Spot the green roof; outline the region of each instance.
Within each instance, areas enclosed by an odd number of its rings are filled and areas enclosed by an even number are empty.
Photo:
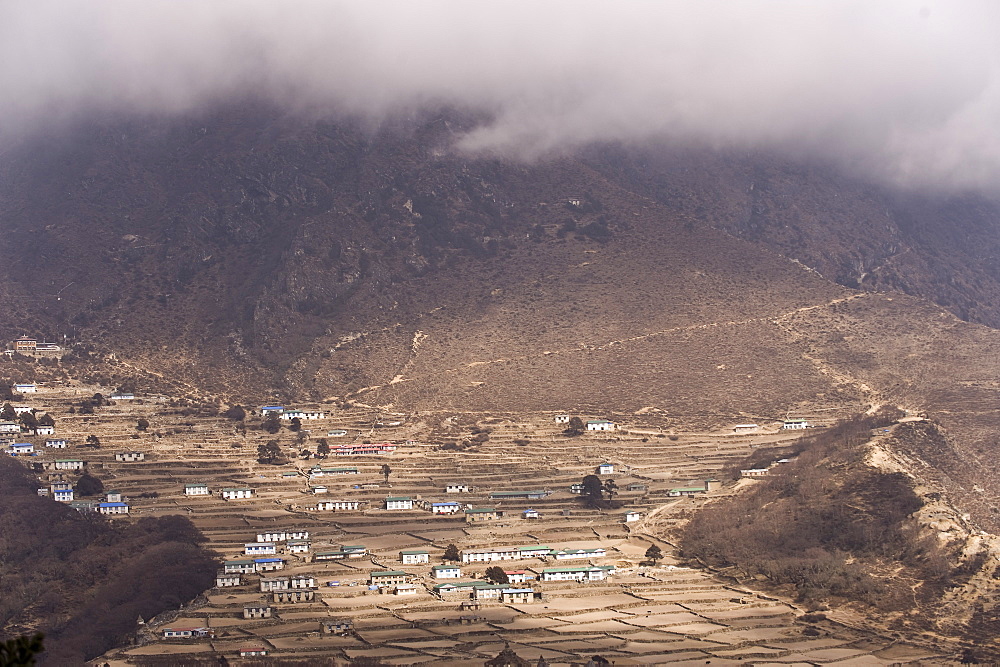
[[[707,491],[703,485],[698,487],[682,487],[670,489],[670,492],[702,492]]]
[[[249,565],[253,564],[254,560],[227,560],[229,561],[224,561],[224,565]]]
[[[460,565],[436,565],[432,567],[432,570],[459,569],[460,569]]]
[[[464,510],[467,513],[480,513],[494,512],[498,511],[494,508],[472,508]]]
[[[412,498],[408,496],[400,496],[396,497],[386,497],[386,501],[412,501]]]
[[[206,487],[209,485],[206,483],[192,483],[190,484],[185,484],[186,489],[187,488],[202,487]]]
[[[407,555],[412,555],[429,554],[429,551],[423,550],[404,550],[399,553]]]
[[[403,571],[381,571],[377,572],[371,572],[370,575],[371,578],[388,576],[407,576],[407,573]]]

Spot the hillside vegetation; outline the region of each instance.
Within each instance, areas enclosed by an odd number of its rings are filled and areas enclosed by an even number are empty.
[[[213,584],[217,563],[212,555],[199,546],[205,539],[186,517],[145,518],[123,524],[108,521],[100,516],[83,514],[67,506],[36,495],[37,479],[18,462],[5,456],[0,459],[0,637],[6,639],[29,631],[44,630],[46,650],[39,661],[47,665],[79,664],[127,641],[137,629],[137,618],[147,619],[191,600]]]
[[[927,626],[935,619],[933,605],[945,592],[968,581],[984,564],[985,554],[962,554],[955,544],[940,540],[912,517],[926,502],[914,489],[914,482],[908,474],[873,467],[869,461],[873,433],[896,442],[901,435],[888,436],[899,414],[887,409],[876,415],[857,417],[802,439],[793,450],[756,453],[745,465],[757,465],[780,456],[794,457],[771,468],[768,476],[750,484],[744,492],[713,502],[695,514],[683,529],[680,546],[683,555],[716,568],[724,568],[743,579],[755,579],[779,587],[792,587],[799,601],[816,610],[849,602],[862,603],[867,609],[893,617],[900,612],[917,612]],[[900,431],[912,432],[908,424],[899,424]]]

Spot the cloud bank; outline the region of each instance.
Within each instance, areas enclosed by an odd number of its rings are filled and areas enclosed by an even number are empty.
[[[235,97],[255,93],[293,110],[344,112],[377,117],[407,109],[444,104],[487,110],[495,120],[461,138],[461,147],[531,158],[603,140],[638,142],[660,139],[739,149],[775,149],[832,159],[888,181],[917,186],[998,191],[1000,169],[1000,3],[983,0],[808,0],[707,0],[611,2],[442,1],[160,0],[0,0],[0,137],[22,137],[80,117],[111,112],[180,114]]]

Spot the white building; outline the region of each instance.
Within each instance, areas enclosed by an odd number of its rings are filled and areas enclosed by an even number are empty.
[[[557,424],[568,424],[571,419],[570,415],[566,414],[561,414],[554,417],[554,422]]]
[[[309,553],[312,544],[308,541],[300,540],[286,542],[286,553],[292,554]]]
[[[55,434],[55,430],[54,426],[48,425],[38,425],[35,430],[36,435],[51,435]]]
[[[409,550],[400,552],[400,557],[403,564],[418,564],[429,563],[429,552],[422,550]]]
[[[16,384],[12,386],[12,391],[23,394],[28,393],[37,393],[37,385],[30,383],[24,383],[22,384]]]
[[[273,555],[277,553],[275,544],[271,543],[248,543],[244,545],[244,555]]]
[[[221,495],[223,499],[227,500],[250,499],[253,495],[253,489],[249,488],[226,488],[221,491]]]
[[[305,575],[297,575],[290,578],[290,583],[291,589],[311,589],[316,587],[315,579],[313,576]]]
[[[20,433],[20,425],[16,422],[11,422],[5,421],[0,423],[0,433]]]
[[[288,420],[297,418],[301,421],[310,420],[320,420],[325,418],[325,413],[318,411],[289,410],[281,414],[281,419]]]
[[[588,431],[612,431],[616,430],[617,426],[614,422],[606,419],[602,419],[598,420],[591,420],[585,423]]]
[[[9,446],[8,452],[14,455],[23,455],[32,454],[34,451],[34,447],[32,443],[15,443]]]
[[[56,459],[54,462],[54,468],[57,470],[83,470],[85,466],[85,462],[81,460],[71,459]]]
[[[331,511],[358,510],[362,501],[352,500],[331,500],[329,501],[320,501],[317,505],[317,509],[321,511]]]
[[[734,433],[740,433],[753,432],[758,430],[759,426],[753,423],[749,423],[745,424],[738,424],[733,426],[732,429]]]
[[[270,592],[284,590],[289,590],[291,586],[290,578],[286,577],[278,577],[270,578],[262,576],[259,582],[260,592]]]
[[[460,503],[454,502],[445,502],[443,503],[431,503],[431,512],[434,514],[447,514],[458,513],[462,507]]]
[[[53,489],[52,494],[53,499],[59,502],[72,502],[74,499],[74,491],[71,489]]]
[[[625,518],[626,523],[630,523],[632,522],[639,521],[642,517],[642,513],[635,511],[630,511],[626,513]]]
[[[98,505],[98,510],[101,514],[108,515],[120,515],[129,513],[129,507],[127,503],[121,502],[103,502]]]
[[[431,568],[434,579],[442,579],[461,578],[461,567],[454,565],[436,565]]]
[[[445,488],[446,493],[470,493],[470,486],[463,484],[448,484]]]
[[[211,494],[207,483],[193,483],[185,485],[185,495],[190,496],[207,496]]]
[[[268,531],[257,534],[257,543],[274,542],[280,542],[285,541],[288,539],[286,531],[281,530],[277,531]]]
[[[387,497],[385,500],[385,510],[409,510],[413,509],[413,501],[410,497],[404,496],[399,497]]]
[[[67,440],[59,438],[61,439],[46,439],[44,446],[59,449],[65,449],[68,445]]]
[[[614,473],[614,464],[606,462],[599,465],[597,469],[597,474],[602,475],[608,475]]]
[[[144,452],[136,451],[124,451],[115,453],[115,460],[122,462],[131,462],[144,461],[145,457]]]
[[[565,567],[543,568],[542,573],[542,581],[567,581],[571,580],[580,581],[600,581],[606,579],[609,574],[613,573],[615,567],[611,566],[596,567],[594,566],[581,566],[577,567]]]
[[[795,430],[804,429],[808,428],[809,424],[806,420],[802,419],[788,419],[783,422],[782,429],[787,430]]]
[[[233,573],[231,574],[223,572],[219,572],[216,577],[216,587],[222,588],[229,587],[236,587],[242,585],[241,576],[237,573]]]

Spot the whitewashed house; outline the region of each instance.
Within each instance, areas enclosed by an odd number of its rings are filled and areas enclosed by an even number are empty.
[[[31,443],[14,443],[9,446],[8,453],[16,456],[21,455],[29,455],[34,453],[34,445]]]
[[[328,487],[324,485],[316,485],[314,486],[310,486],[310,492],[315,495],[320,494],[324,494],[328,493]]]
[[[431,568],[433,579],[442,579],[461,578],[461,568],[456,565],[436,565]]]
[[[284,559],[275,557],[266,557],[264,558],[257,558],[253,559],[255,571],[260,572],[267,572],[280,570],[284,569],[286,562]]]
[[[108,515],[121,515],[129,513],[129,504],[122,502],[104,502],[98,504],[98,510],[101,514]]]
[[[67,440],[59,438],[54,438],[52,439],[46,439],[45,446],[57,449],[63,449],[67,448],[68,444]]]
[[[185,495],[190,496],[207,496],[211,494],[207,483],[193,483],[185,485]]]
[[[59,502],[72,502],[74,499],[74,491],[71,489],[53,489],[52,494],[53,499]]]
[[[293,554],[309,553],[312,544],[306,540],[291,540],[286,543],[286,553]]]
[[[600,581],[604,580],[615,571],[613,566],[577,566],[575,567],[565,567],[543,568],[542,573],[542,581]]]
[[[55,427],[50,425],[40,425],[35,428],[35,435],[55,435]]]
[[[226,500],[232,500],[249,499],[253,497],[253,489],[249,488],[226,488],[221,491],[222,498]]]
[[[308,530],[298,529],[294,529],[286,532],[286,539],[291,540],[308,540],[310,536],[310,532]]]
[[[259,543],[287,541],[288,537],[286,531],[282,530],[277,530],[275,531],[268,531],[257,534],[257,542]]]
[[[424,550],[405,550],[400,552],[400,556],[402,564],[418,564],[429,563],[429,552]]]
[[[393,497],[390,496],[385,498],[385,510],[409,510],[413,509],[413,499],[407,496]]]
[[[445,488],[446,493],[470,493],[470,486],[465,484],[448,484]]]
[[[317,503],[317,510],[324,511],[345,511],[358,510],[363,501],[351,500],[331,500],[329,501],[321,501]]]
[[[75,459],[55,459],[53,466],[56,470],[83,470],[86,465],[84,461]]]
[[[12,386],[12,391],[23,394],[30,393],[37,393],[37,385],[30,383],[19,383]]]
[[[16,422],[3,421],[5,422],[0,422],[0,433],[20,433],[20,425]]]
[[[304,575],[297,575],[290,578],[290,585],[291,589],[309,589],[317,587],[314,576]]]
[[[586,429],[589,431],[612,431],[616,430],[617,426],[614,422],[606,419],[601,419],[597,420],[591,420],[586,422]]]
[[[284,590],[289,590],[291,587],[290,578],[286,577],[278,577],[270,578],[262,576],[259,582],[260,592],[270,592]]]
[[[533,509],[527,509],[522,512],[522,518],[527,519],[537,519],[541,517],[538,511]]]
[[[782,430],[798,430],[805,429],[809,427],[808,421],[801,419],[789,419],[783,421]]]
[[[253,560],[230,560],[223,563],[223,572],[227,574],[240,573],[244,574],[255,573],[256,569],[255,564]]]
[[[273,555],[277,553],[275,544],[269,542],[265,543],[248,543],[244,545],[244,555]]]
[[[597,468],[597,474],[602,475],[607,475],[615,473],[614,464],[606,462],[601,464]]]
[[[239,587],[242,583],[242,577],[237,573],[230,574],[223,572],[218,572],[216,578],[216,587],[220,588],[233,587]]]
[[[630,523],[638,521],[642,518],[642,514],[637,511],[628,511],[625,516],[625,522]]]
[[[434,514],[449,514],[458,513],[462,508],[461,504],[456,502],[442,502],[440,503],[431,503],[431,512]]]
[[[115,460],[122,462],[131,462],[144,461],[145,457],[144,452],[136,451],[124,451],[115,453]]]
[[[532,578],[526,570],[505,570],[505,574],[508,579],[508,583],[523,583]]]
[[[243,613],[243,617],[246,619],[255,619],[272,618],[272,608],[265,604],[252,604],[244,606]]]

